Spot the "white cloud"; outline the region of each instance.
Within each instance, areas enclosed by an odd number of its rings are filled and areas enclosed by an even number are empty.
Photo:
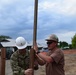
[[[62,0],[64,1],[60,0],[58,1],[52,1],[54,2],[50,1],[46,1],[39,3],[39,9],[40,13],[42,11],[48,12],[46,13],[52,14],[49,12],[56,13],[67,15],[72,15],[76,14],[76,0]]]
[[[76,31],[64,31],[62,32],[56,33],[59,38],[60,41],[64,41],[70,44],[71,44],[72,38],[75,34],[76,32]]]
[[[65,0],[60,4],[59,2],[58,7],[58,11],[63,14],[66,15],[72,15],[76,14],[76,7],[75,9],[76,5],[76,0]]]
[[[57,3],[52,3],[49,1],[45,1],[40,3],[39,2],[39,7],[42,11],[42,9],[45,10],[52,9],[56,4]]]
[[[31,35],[31,31],[33,34],[33,30],[31,29],[26,29],[28,30],[23,30],[17,34],[24,35],[26,35],[30,33]]]
[[[43,42],[44,40],[42,39],[45,39],[48,35],[52,33],[56,33],[59,37],[59,38],[61,41],[65,41],[69,43],[71,42],[71,38],[75,33],[76,31],[74,31],[76,26],[75,27],[76,23],[75,21],[76,19],[76,0],[40,0],[39,3],[39,7],[38,12],[39,10],[38,17],[38,30],[39,28],[38,33],[39,33],[38,36],[40,33],[40,36],[37,37],[40,39],[36,39],[40,41],[38,42]],[[17,33],[14,35],[11,36],[16,37],[16,35],[16,34],[18,35],[23,35],[28,38],[29,37],[29,39],[32,38],[28,36],[33,36],[32,32],[34,14],[34,0],[27,0],[29,1],[23,0],[0,0],[0,31],[1,29],[0,34],[5,34],[9,35],[10,34],[8,33],[13,34],[16,32]],[[41,34],[41,32],[42,33],[42,37]]]
[[[0,0],[0,5],[3,5],[12,3],[14,0]]]

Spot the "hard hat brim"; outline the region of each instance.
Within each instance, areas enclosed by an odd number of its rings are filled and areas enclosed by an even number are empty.
[[[19,49],[23,49],[27,47],[27,43],[23,46],[17,46],[17,45],[15,46]]]
[[[52,39],[44,39],[47,41],[56,41],[58,40]]]

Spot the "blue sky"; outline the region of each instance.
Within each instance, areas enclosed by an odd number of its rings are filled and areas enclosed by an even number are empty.
[[[65,41],[69,43],[71,43],[71,38],[75,35],[76,31],[76,0],[38,0],[38,16],[37,33],[37,40],[39,43],[43,43],[45,42],[45,38],[46,38],[51,34],[56,34],[59,38],[60,41]],[[23,36],[26,40],[30,42],[31,41],[33,40],[33,35],[34,13],[34,0],[0,0],[0,35],[6,35],[12,37],[14,39],[15,39],[19,36]]]

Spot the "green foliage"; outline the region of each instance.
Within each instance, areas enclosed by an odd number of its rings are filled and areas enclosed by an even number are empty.
[[[68,43],[64,41],[62,42],[61,40],[59,43],[59,47],[62,48],[69,46],[68,45]]]
[[[72,48],[76,48],[76,34],[75,34],[72,39]]]
[[[70,44],[68,45],[71,50],[72,48],[72,44]]]
[[[7,39],[11,39],[11,37],[3,35],[0,35],[0,41]]]

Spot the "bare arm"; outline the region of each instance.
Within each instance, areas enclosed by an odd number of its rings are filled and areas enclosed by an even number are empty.
[[[36,59],[39,65],[44,65],[46,62],[42,59],[36,54],[35,57],[36,55]]]
[[[50,56],[44,55],[46,54],[39,53],[38,56],[46,62],[48,63],[53,62],[53,58]]]
[[[47,55],[41,53],[37,53],[38,51],[37,42],[34,47],[34,49],[37,54],[36,57],[37,55],[37,59],[39,64],[43,64],[53,62],[53,58],[51,56],[47,56]]]

